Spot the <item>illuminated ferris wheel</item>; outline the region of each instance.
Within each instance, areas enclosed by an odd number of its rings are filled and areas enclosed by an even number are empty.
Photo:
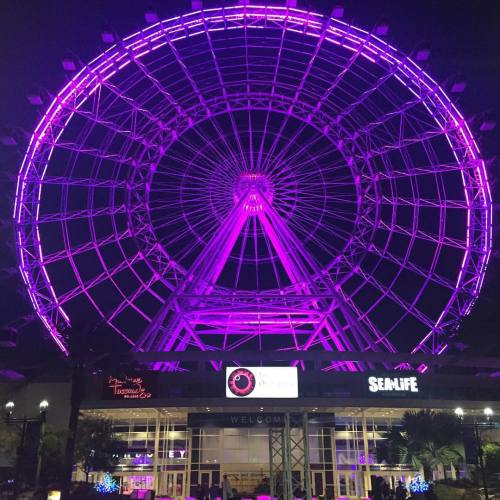
[[[441,88],[411,59],[372,34],[333,18],[286,7],[236,6],[200,11],[160,22],[117,43],[82,69],[59,93],[36,128],[19,174],[15,210],[20,268],[34,307],[60,349],[66,350],[61,332],[77,318],[103,319],[125,348],[137,351],[236,351],[296,350],[415,352],[440,354],[479,294],[491,247],[491,197],[484,163],[466,121]],[[323,367],[327,370],[359,370],[361,365],[337,362]],[[179,369],[179,363],[166,363],[162,368]]]

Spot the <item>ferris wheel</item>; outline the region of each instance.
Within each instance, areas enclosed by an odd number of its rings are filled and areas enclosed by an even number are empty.
[[[115,44],[76,74],[54,99],[33,134],[18,177],[15,217],[20,269],[34,307],[57,345],[66,352],[62,332],[74,322],[103,320],[123,348],[138,351],[236,351],[294,351],[311,350],[443,353],[461,318],[468,314],[480,291],[491,248],[491,199],[485,166],[468,125],[441,87],[409,57],[374,35],[340,20],[293,8],[249,5],[202,10],[159,22]],[[362,365],[341,362],[324,365],[325,370],[359,370]],[[179,363],[166,363],[158,368],[181,369]]]

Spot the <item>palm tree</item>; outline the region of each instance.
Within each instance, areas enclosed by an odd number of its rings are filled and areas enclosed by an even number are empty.
[[[401,426],[391,428],[388,435],[385,453],[385,457],[389,462],[407,464],[417,469],[423,469],[426,481],[432,479],[432,471],[438,466],[457,465],[463,458],[463,450],[460,421],[453,415],[442,412],[437,413],[430,410],[422,410],[418,411],[406,411],[403,417]]]

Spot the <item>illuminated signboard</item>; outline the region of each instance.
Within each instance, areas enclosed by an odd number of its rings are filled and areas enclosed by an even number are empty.
[[[206,427],[215,428],[229,428],[270,427],[285,427],[285,413],[254,412],[250,413],[239,413],[228,412],[226,413],[188,413],[187,428],[202,428]],[[310,412],[307,417],[309,423],[320,427],[331,428],[335,427],[335,413],[322,413]],[[303,413],[292,413],[288,415],[290,427],[303,427]]]
[[[117,376],[111,375],[106,378],[104,383],[103,394],[103,399],[130,399],[137,400],[152,399],[155,386],[155,380],[152,374],[132,374],[130,375],[123,375]]]
[[[132,465],[151,465],[153,462],[154,453],[125,453],[123,456],[124,459],[131,461]],[[165,453],[167,458],[172,459],[187,459],[187,449],[168,449]]]
[[[298,398],[298,376],[296,367],[232,367],[226,369],[226,398]]]
[[[418,393],[419,391],[418,380],[416,376],[401,376],[397,377],[385,376],[372,376],[368,378],[368,390],[372,393]]]

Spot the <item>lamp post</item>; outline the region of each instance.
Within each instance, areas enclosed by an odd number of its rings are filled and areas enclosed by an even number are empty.
[[[37,464],[35,478],[35,487],[38,488],[39,486],[41,470],[42,462],[42,449],[43,441],[45,430],[46,419],[46,415],[49,404],[47,400],[43,400],[39,403],[40,417],[40,422],[39,443],[37,453]]]
[[[486,471],[482,446],[482,442],[480,425],[477,420],[477,416],[474,415],[472,424],[464,424],[463,419],[465,413],[462,408],[457,407],[454,412],[460,419],[462,421],[462,425],[472,426],[474,432],[474,436],[476,441],[476,445],[478,452],[478,464],[481,472],[482,482],[483,482],[484,496],[485,500],[489,500],[488,488]],[[487,420],[489,425],[490,420],[493,415],[493,411],[489,406],[483,409],[483,413]]]
[[[14,484],[14,499],[18,497],[19,492],[20,474],[20,466],[23,460],[24,454],[26,433],[27,427],[29,423],[40,423],[39,441],[37,453],[37,462],[35,478],[35,485],[38,487],[41,468],[41,448],[45,426],[46,414],[49,404],[47,400],[42,400],[39,405],[40,414],[36,417],[29,418],[25,416],[21,417],[12,417],[15,409],[15,404],[12,400],[5,404],[5,423],[8,425],[17,425],[21,424],[21,435],[16,455],[16,464]]]

